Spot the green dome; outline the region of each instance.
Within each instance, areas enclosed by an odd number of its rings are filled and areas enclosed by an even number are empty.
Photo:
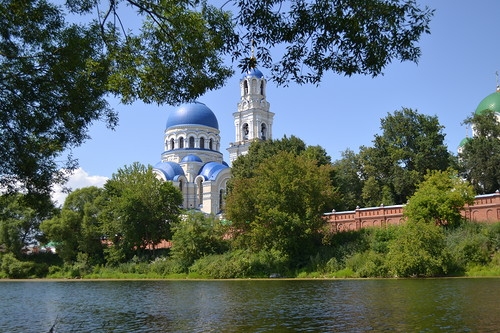
[[[479,114],[486,110],[491,110],[497,113],[500,113],[500,89],[497,88],[497,91],[491,94],[486,97],[481,101],[476,109],[475,114]]]
[[[462,139],[459,144],[459,147],[464,147],[466,143],[470,140],[472,139],[468,137],[467,137],[463,139]]]

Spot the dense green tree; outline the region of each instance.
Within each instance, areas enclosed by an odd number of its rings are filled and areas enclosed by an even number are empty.
[[[178,261],[185,271],[198,259],[207,255],[223,253],[227,249],[227,241],[223,240],[228,228],[222,225],[220,220],[212,216],[206,216],[200,212],[188,212],[185,216],[172,225],[172,247],[170,253],[173,259]]]
[[[161,241],[171,239],[171,224],[177,222],[180,212],[180,206],[182,202],[182,195],[178,188],[174,187],[171,182],[167,182],[157,179],[151,167],[147,167],[139,163],[135,163],[118,170],[104,186],[105,190],[105,197],[103,213],[99,216],[102,220],[104,230],[113,244],[111,252],[120,258],[124,258],[149,246],[153,248]]]
[[[421,221],[417,221],[412,223],[406,223],[398,228],[394,239],[389,244],[385,263],[390,274],[397,277],[409,277],[422,276],[426,277],[442,275],[447,272],[447,261],[445,247],[445,238],[443,229],[439,226]]]
[[[37,240],[40,235],[39,227],[41,222],[45,219],[50,217],[54,208],[52,204],[48,202],[41,203],[37,203],[37,207],[45,207],[45,209],[36,210],[32,208],[33,203],[28,196],[19,194],[5,194],[0,196],[0,246],[4,247],[6,251],[11,253],[18,258],[21,254],[22,248],[29,245],[37,245]]]
[[[362,204],[361,198],[363,187],[363,182],[360,176],[360,171],[361,167],[359,157],[360,156],[353,151],[348,149],[342,152],[341,158],[333,163],[334,171],[334,184],[340,194],[340,199],[339,206],[334,208],[338,211],[347,210],[352,210]]]
[[[444,141],[443,127],[436,116],[428,116],[404,107],[401,111],[396,111],[381,120],[382,135],[375,135],[373,147],[361,147],[360,152],[361,166],[360,175],[365,182],[364,186],[370,186],[363,189],[365,201],[368,205],[391,204],[403,204],[414,193],[416,186],[424,177],[428,170],[446,170],[451,164],[452,156],[448,151]],[[382,200],[393,200],[391,203]]]
[[[104,245],[102,241],[103,232],[101,224],[98,218],[102,208],[100,201],[104,189],[92,186],[75,190],[68,195],[59,214],[50,219],[43,221],[39,228],[44,232],[46,238],[57,243],[57,252],[62,259],[67,263],[74,263],[77,259],[79,253],[86,254],[90,260],[89,264],[102,264],[104,259],[103,254]]]
[[[467,179],[473,184],[476,191],[481,194],[492,193],[500,189],[500,123],[494,111],[488,110],[479,113],[475,113],[464,121],[464,123],[474,127],[475,135],[467,140],[459,156],[461,166]]]
[[[331,163],[331,158],[321,146],[307,146],[303,140],[293,135],[289,138],[285,135],[282,139],[259,141],[254,141],[250,146],[248,154],[237,157],[239,158],[232,164],[232,172],[233,178],[251,178],[254,174],[254,172],[261,163],[268,158],[275,155],[280,152],[284,151],[289,152],[295,155],[303,155],[316,160],[318,165],[327,165]]]
[[[276,250],[286,254],[297,260],[305,255],[310,255],[315,242],[319,237],[323,223],[321,216],[326,210],[331,210],[336,195],[330,179],[332,169],[331,165],[318,165],[317,160],[304,155],[296,155],[290,152],[282,151],[262,161],[254,172],[254,176],[250,178],[237,178],[234,182],[226,203],[226,210],[227,218],[232,222],[236,238],[241,237],[246,241],[245,245],[255,250]]]
[[[475,195],[473,188],[468,182],[460,178],[454,170],[440,171],[435,170],[430,172],[425,176],[424,181],[419,184],[416,191],[404,208],[404,214],[410,222],[417,221],[424,221],[432,224],[453,226],[458,224],[462,221],[461,211],[465,204],[473,204]]]
[[[59,2],[47,0],[0,0],[0,163],[1,185],[15,191],[24,189],[49,194],[52,184],[64,180],[60,168],[73,169],[77,162],[70,157],[63,165],[58,162],[62,153],[78,146],[88,138],[88,128],[93,122],[103,120],[112,128],[117,122],[116,114],[109,109],[104,97],[112,93],[126,103],[136,101],[175,104],[196,98],[208,90],[220,87],[232,74],[232,68],[224,62],[227,57],[240,60],[244,69],[255,65],[255,57],[247,58],[249,45],[254,41],[258,58],[271,70],[271,76],[279,85],[290,81],[318,83],[327,71],[349,75],[356,73],[378,75],[392,60],[417,61],[421,53],[417,44],[422,34],[429,33],[429,24],[433,11],[418,5],[415,0],[370,1],[262,1],[230,0],[219,8],[204,1],[164,1],[142,0],[104,1],[68,0],[63,7]],[[75,24],[66,23],[69,16]],[[279,56],[270,57],[276,51]]]
[[[71,168],[75,166],[75,161],[70,157],[65,165],[60,165],[57,160],[65,150],[79,145],[88,138],[87,129],[95,120],[105,120],[110,127],[116,123],[116,115],[109,109],[105,100],[108,65],[100,51],[103,47],[97,28],[66,24],[60,8],[42,0],[1,0],[0,5],[0,175],[0,186],[14,192],[49,194],[52,184],[61,180],[64,174],[58,170],[62,167]],[[94,64],[92,70],[88,69],[90,64]]]
[[[233,163],[232,168],[232,175],[234,179],[245,178],[251,178],[258,165],[268,158],[282,151],[292,152],[292,153],[297,155],[303,153],[307,147],[304,141],[299,138],[292,135],[289,139],[286,135],[281,139],[260,141],[255,141],[251,143],[248,154],[239,156]]]

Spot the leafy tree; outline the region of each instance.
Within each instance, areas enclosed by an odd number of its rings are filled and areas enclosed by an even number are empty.
[[[136,250],[142,250],[149,246],[153,248],[163,240],[171,239],[171,224],[176,222],[180,213],[180,206],[183,200],[181,192],[170,183],[157,179],[151,167],[147,167],[139,163],[135,163],[120,169],[105,183],[105,199],[103,213],[101,214],[104,230],[113,243],[111,252],[121,258],[125,258]]]
[[[371,0],[362,2],[356,1],[286,1],[282,0],[271,1],[235,0],[230,2],[235,6],[237,28],[243,29],[244,35],[240,38],[244,46],[252,39],[258,46],[257,50],[258,58],[263,60],[265,65],[272,68],[272,78],[279,83],[286,83],[291,80],[300,83],[318,83],[326,72],[331,71],[345,75],[360,74],[369,74],[375,76],[381,73],[384,67],[394,59],[405,61],[416,61],[421,53],[416,44],[422,34],[429,33],[429,22],[433,12],[428,8],[420,8],[414,0],[392,1]],[[283,49],[281,58],[276,63],[271,55],[272,47],[280,45]],[[243,62],[246,67],[249,60]]]
[[[272,78],[280,85],[290,81],[318,83],[327,71],[349,75],[360,74],[378,75],[393,60],[416,62],[421,54],[417,44],[422,34],[429,33],[429,24],[433,11],[418,5],[415,0],[370,1],[361,3],[356,1],[262,1],[232,0],[218,8],[205,1],[158,1],[144,0],[102,1],[68,0],[64,8],[47,0],[1,0],[0,13],[0,139],[0,163],[1,185],[15,191],[24,189],[49,194],[51,185],[64,180],[60,168],[74,169],[77,161],[70,157],[62,166],[57,162],[62,153],[78,146],[88,138],[87,129],[93,122],[103,120],[112,128],[117,122],[116,115],[108,106],[104,98],[109,94],[116,95],[126,104],[138,99],[148,102],[176,104],[196,98],[208,90],[220,87],[233,72],[225,62],[227,56],[240,60],[244,69],[255,65],[255,58],[245,58],[252,40],[257,46],[257,55],[265,67],[272,68]],[[277,49],[282,57],[276,61],[269,55]],[[64,15],[69,15],[79,24],[67,24]],[[127,13],[135,15],[135,19],[126,18]]]
[[[397,277],[407,277],[422,276],[426,277],[442,275],[447,271],[446,265],[447,261],[445,247],[445,238],[443,229],[438,226],[421,221],[417,221],[412,223],[406,223],[398,228],[395,239],[389,243],[387,256],[385,261],[390,274]]]
[[[104,246],[102,243],[103,230],[100,222],[98,218],[102,208],[100,202],[103,191],[103,189],[94,186],[77,189],[68,195],[59,214],[51,219],[43,221],[39,228],[44,232],[46,238],[57,243],[57,251],[60,257],[67,263],[74,263],[77,259],[79,253],[86,254],[91,260],[90,264],[102,264],[104,259],[103,252]]]
[[[316,159],[318,165],[327,165],[331,163],[331,158],[321,146],[307,146],[303,140],[293,135],[289,139],[286,135],[281,139],[258,141],[254,141],[250,146],[248,154],[240,156],[232,165],[232,172],[233,178],[249,178],[253,176],[256,169],[263,161],[270,157],[275,155],[280,152],[284,151],[289,152],[295,155],[305,155],[312,159]]]
[[[319,236],[323,224],[321,214],[332,207],[332,203],[335,198],[335,192],[330,179],[332,169],[331,165],[318,165],[317,160],[303,155],[296,155],[290,152],[282,151],[262,161],[254,172],[254,176],[250,178],[236,178],[226,203],[226,210],[227,218],[232,221],[236,238],[241,237],[247,242],[243,245],[250,245],[253,250],[276,250],[298,260],[311,253],[313,247]]]
[[[355,153],[352,150],[348,149],[342,152],[341,159],[333,163],[334,171],[334,184],[340,194],[340,202],[338,207],[334,208],[339,211],[346,210],[354,210],[357,206],[362,204],[361,198],[363,186],[363,182],[360,176],[361,165],[360,164],[359,155]]]
[[[212,216],[206,216],[200,212],[188,212],[184,217],[172,225],[172,242],[171,255],[173,259],[179,261],[182,267],[186,270],[198,259],[207,255],[214,254],[219,254],[223,252],[227,249],[226,241],[224,241],[224,236],[227,230],[221,223],[221,221]]]
[[[449,170],[447,171],[432,171],[425,177],[423,182],[418,185],[418,189],[410,199],[404,210],[404,215],[411,221],[424,221],[432,224],[453,226],[459,224],[462,219],[461,211],[465,204],[473,204],[475,195],[472,185],[461,179],[455,171]]]
[[[300,154],[306,150],[306,145],[304,141],[292,135],[289,139],[286,135],[281,139],[260,141],[255,141],[250,145],[248,154],[239,156],[233,163],[232,168],[232,174],[233,178],[251,178],[258,165],[268,158],[282,151],[291,152],[296,155]]]
[[[420,114],[411,109],[404,108],[400,111],[396,111],[381,120],[381,128],[384,133],[375,136],[373,147],[361,147],[360,153],[361,163],[361,177],[366,181],[364,186],[371,187],[363,189],[365,201],[369,200],[375,198],[371,195],[378,193],[375,204],[398,204],[404,203],[414,193],[416,186],[424,177],[428,170],[445,170],[450,166],[452,157],[444,143],[443,126],[440,125],[436,116],[428,116]],[[384,200],[393,200],[393,202],[384,202]],[[371,205],[375,202],[367,201]]]
[[[61,8],[42,0],[2,0],[0,8],[0,172],[0,186],[14,192],[50,194],[51,185],[62,180],[65,176],[58,168],[65,167],[69,169],[75,167],[75,161],[70,156],[64,165],[60,165],[57,160],[65,150],[79,145],[88,138],[87,129],[95,120],[104,120],[111,128],[116,122],[116,115],[109,109],[105,98],[109,64],[101,52],[103,46],[99,33],[95,26],[66,25]]]
[[[475,113],[464,121],[465,124],[473,126],[475,135],[467,140],[459,157],[462,169],[463,169],[467,179],[472,183],[477,192],[482,194],[494,192],[500,188],[500,123],[494,111],[488,110],[479,113]]]
[[[50,217],[54,208],[52,203],[46,201],[37,203],[38,207],[45,207],[45,209],[35,210],[32,207],[32,198],[26,195],[16,194],[5,194],[0,197],[0,245],[3,245],[7,251],[12,253],[16,257],[20,257],[22,248],[29,245],[35,245],[40,234],[39,227],[40,223],[46,218]]]

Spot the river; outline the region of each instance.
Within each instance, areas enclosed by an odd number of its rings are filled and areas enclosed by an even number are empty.
[[[50,332],[100,332],[323,332],[500,332],[500,278],[471,279],[458,278],[454,279],[306,280],[237,280],[183,281],[161,280],[113,281],[0,281],[0,332]]]

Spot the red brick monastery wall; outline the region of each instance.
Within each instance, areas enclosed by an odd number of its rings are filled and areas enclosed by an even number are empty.
[[[348,211],[325,213],[324,218],[330,226],[330,230],[337,232],[352,230],[357,230],[368,227],[383,227],[389,225],[397,225],[404,222],[403,211],[404,205],[382,206],[377,207],[359,208],[353,211]],[[496,191],[495,193],[491,194],[476,196],[473,205],[467,205],[462,209],[462,214],[466,219],[476,222],[500,222],[500,192]]]

